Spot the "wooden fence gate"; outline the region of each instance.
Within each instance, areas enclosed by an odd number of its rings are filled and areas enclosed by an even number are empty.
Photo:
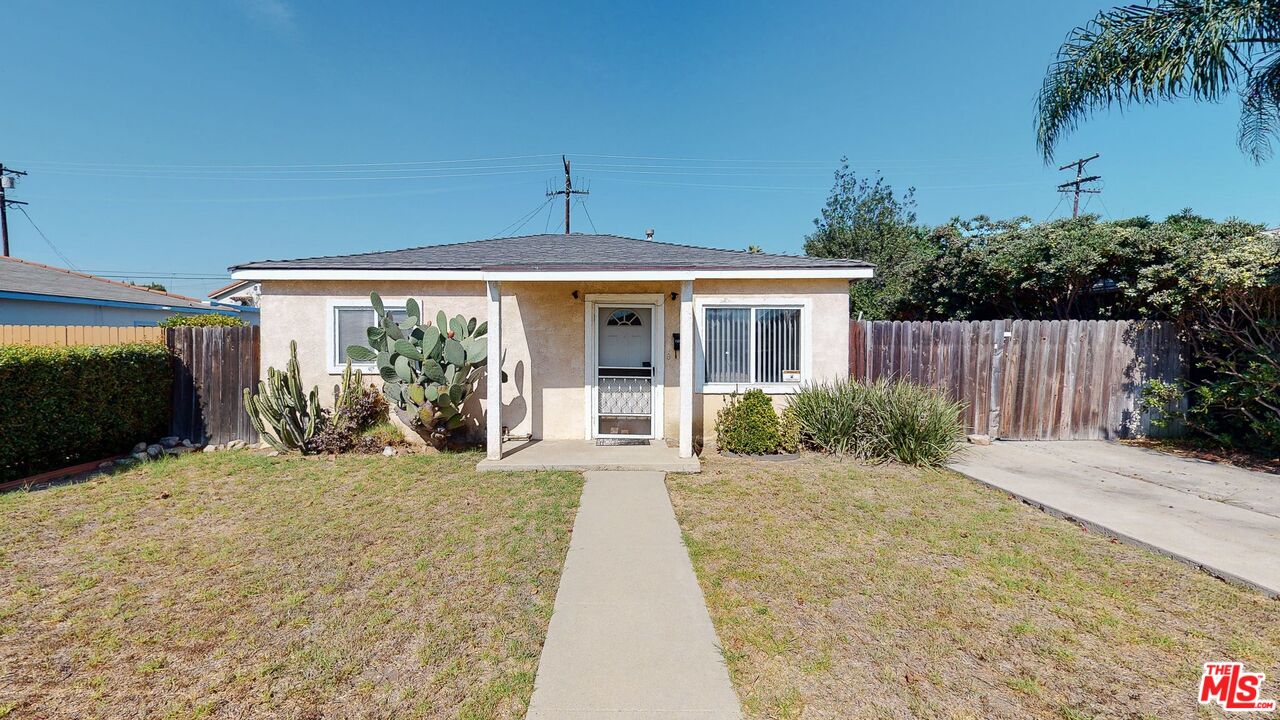
[[[850,321],[850,375],[858,380],[900,379],[942,389],[953,399],[965,403],[964,420],[967,432],[1020,440],[1106,439],[1144,435],[1176,434],[1182,429],[1173,425],[1163,428],[1153,426],[1151,414],[1140,410],[1137,403],[1142,385],[1153,378],[1171,382],[1185,377],[1186,361],[1175,329],[1167,324],[1138,321],[1074,321],[1001,320],[961,322]]]
[[[247,416],[243,398],[243,388],[256,388],[259,377],[260,338],[259,327],[183,327],[165,329],[165,341],[174,356],[174,382],[171,395],[172,415],[170,434],[196,441],[202,440],[210,444],[221,444],[237,439],[256,444],[259,439]]]

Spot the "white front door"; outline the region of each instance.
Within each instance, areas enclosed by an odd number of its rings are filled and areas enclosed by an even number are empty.
[[[657,399],[655,393],[655,336],[661,338],[654,329],[655,308],[650,306],[597,305],[596,310],[596,359],[592,430],[595,437],[634,438],[655,438],[654,410]]]

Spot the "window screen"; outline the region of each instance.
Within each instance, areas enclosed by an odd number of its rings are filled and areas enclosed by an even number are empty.
[[[797,308],[753,307],[715,307],[706,309],[704,328],[705,345],[704,360],[704,381],[710,383],[769,383],[798,382],[801,368],[801,310]]]
[[[706,313],[705,381],[716,383],[735,383],[750,382],[750,322],[751,308],[707,308]]]
[[[347,360],[347,348],[351,345],[367,345],[367,328],[375,324],[377,316],[371,307],[335,307],[335,346],[334,351],[335,365],[344,365]],[[396,322],[403,322],[408,315],[403,308],[388,308]]]

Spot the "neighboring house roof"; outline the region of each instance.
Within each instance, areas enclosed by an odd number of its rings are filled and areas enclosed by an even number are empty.
[[[301,274],[297,271],[344,271],[349,273],[391,271],[513,272],[536,273],[569,272],[668,271],[756,271],[821,271],[851,276],[869,276],[872,265],[862,261],[829,259],[700,247],[609,235],[576,234],[535,235],[474,241],[377,252],[286,260],[266,260],[232,266],[233,277],[249,279],[271,277],[278,271]]]
[[[127,284],[87,274],[9,257],[0,257],[0,298],[70,302],[85,304],[110,304],[130,306],[150,306],[161,309],[210,312],[215,311],[198,299]]]
[[[253,294],[254,288],[260,283],[252,280],[238,280],[229,284],[209,292],[208,296],[211,300],[218,301],[225,301],[229,299],[235,299],[244,296],[249,296]]]

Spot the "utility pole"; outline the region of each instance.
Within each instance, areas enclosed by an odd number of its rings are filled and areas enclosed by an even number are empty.
[[[1079,216],[1080,194],[1098,194],[1102,190],[1095,188],[1084,188],[1083,185],[1101,179],[1101,175],[1084,176],[1083,171],[1085,165],[1091,161],[1097,159],[1100,155],[1096,153],[1089,157],[1079,159],[1058,168],[1060,172],[1074,167],[1076,171],[1076,179],[1058,185],[1058,192],[1073,192],[1073,219]]]
[[[0,162],[0,241],[2,245],[4,258],[10,256],[10,250],[7,219],[7,209],[10,204],[19,205],[26,205],[27,203],[20,201],[7,199],[6,191],[13,188],[16,184],[16,177],[26,175],[25,172],[5,168]]]
[[[570,207],[572,195],[588,195],[590,191],[584,190],[575,190],[572,186],[572,179],[570,173],[570,162],[563,154],[562,159],[564,170],[564,190],[549,191],[546,193],[549,198],[558,195],[564,195],[564,211],[565,215],[564,226],[564,232],[566,235],[570,234]]]

